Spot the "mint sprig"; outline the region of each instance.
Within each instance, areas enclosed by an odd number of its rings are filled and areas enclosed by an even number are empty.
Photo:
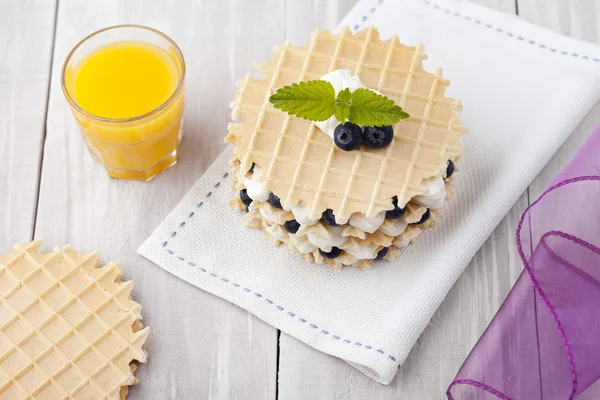
[[[410,116],[402,108],[386,97],[366,88],[359,88],[352,92],[348,89],[341,90],[336,97],[334,88],[329,82],[321,80],[313,80],[291,84],[280,89],[268,99],[275,107],[290,114],[312,121],[324,121],[334,115],[341,124],[347,121],[357,124],[370,127],[391,125]]]
[[[314,121],[325,121],[335,113],[335,91],[333,87],[329,82],[323,81],[302,81],[304,82],[295,83],[290,86],[285,86],[272,95],[269,100],[275,107],[296,116]]]

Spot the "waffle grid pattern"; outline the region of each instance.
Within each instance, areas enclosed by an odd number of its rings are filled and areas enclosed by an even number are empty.
[[[308,204],[314,216],[331,207],[339,223],[345,223],[352,214],[358,212],[370,217],[392,208],[391,197],[398,196],[400,204],[405,204],[414,196],[422,193],[421,186],[423,179],[442,175],[448,159],[457,157],[463,152],[458,142],[464,130],[457,116],[461,108],[460,102],[443,96],[449,82],[443,79],[440,69],[434,74],[424,72],[421,61],[426,58],[421,45],[414,47],[402,46],[396,36],[382,43],[377,32],[372,26],[354,35],[346,28],[338,36],[322,30],[315,32],[309,44],[303,48],[293,47],[288,43],[278,48],[272,61],[256,65],[264,75],[256,81],[249,75],[238,83],[238,90],[232,106],[234,122],[230,124],[230,133],[225,140],[236,145],[236,156],[241,160],[241,169],[247,171],[254,161],[266,172],[262,178],[269,189],[277,195],[286,209],[301,202]],[[394,126],[395,139],[386,149],[371,149],[363,146],[359,151],[345,152],[337,148],[330,139],[312,123],[286,114],[276,109],[269,103],[268,98],[277,88],[303,80],[319,79],[323,74],[336,69],[349,69],[353,75],[358,75],[366,86],[376,89],[403,107],[412,116]]]
[[[0,259],[0,399],[63,399],[124,399],[127,386],[135,383],[131,364],[133,360],[145,362],[147,356],[142,348],[148,333],[148,328],[134,332],[136,326],[140,327],[140,306],[129,298],[133,283],[120,281],[121,267],[113,262],[99,269],[98,253],[79,254],[66,247],[47,254],[38,253],[39,241],[17,246],[14,252]]]

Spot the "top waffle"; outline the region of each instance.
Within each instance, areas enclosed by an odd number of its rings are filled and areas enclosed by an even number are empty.
[[[443,96],[450,81],[443,79],[440,68],[433,74],[422,70],[423,46],[408,47],[401,44],[396,36],[381,42],[376,28],[370,27],[353,35],[346,27],[338,35],[318,30],[313,33],[311,41],[303,47],[293,47],[288,43],[276,48],[273,60],[256,65],[263,75],[257,80],[249,74],[237,84],[238,88],[232,106],[232,121],[225,141],[235,145],[235,155],[241,161],[241,171],[248,171],[254,162],[262,168],[262,181],[280,200],[286,210],[299,203],[307,204],[314,218],[327,209],[332,209],[339,223],[345,223],[354,212],[372,217],[385,210],[393,209],[392,198],[397,195],[399,205],[405,205],[413,196],[424,193],[421,187],[423,179],[443,175],[448,160],[461,155],[462,149],[458,142],[464,129],[458,118],[461,108],[460,101]],[[346,69],[360,78],[365,86],[377,90],[403,108],[411,116],[394,125],[394,140],[387,148],[375,149],[362,146],[359,150],[346,152],[336,147],[333,141],[312,123],[275,109],[268,99],[279,88],[300,81],[318,79],[326,73],[338,69]]]

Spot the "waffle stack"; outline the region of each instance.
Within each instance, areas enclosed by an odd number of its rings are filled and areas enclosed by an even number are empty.
[[[97,253],[79,254],[67,246],[46,254],[38,252],[40,241],[16,246],[12,253],[0,257],[0,399],[125,399],[129,386],[136,383],[133,361],[146,362],[147,353],[142,348],[148,334],[148,328],[141,329],[141,306],[131,299],[132,282],[121,282],[122,267],[115,262],[101,267]]]
[[[465,130],[458,118],[461,110],[461,102],[444,96],[449,81],[443,79],[439,68],[433,75],[422,68],[422,61],[426,58],[421,44],[411,48],[401,44],[396,36],[381,42],[376,28],[370,27],[353,35],[346,27],[337,35],[319,30],[313,33],[311,41],[304,47],[292,47],[288,42],[277,48],[271,61],[256,65],[263,76],[256,79],[249,74],[237,84],[238,88],[232,105],[232,121],[225,141],[235,146],[232,167],[235,189],[254,194],[251,204],[237,193],[230,206],[248,213],[245,224],[252,227],[262,228],[275,244],[285,243],[293,250],[304,255],[308,260],[338,267],[344,265],[367,267],[377,258],[391,259],[407,246],[425,229],[434,225],[440,205],[430,206],[429,191],[433,182],[437,182],[445,193],[438,194],[448,199],[451,187],[449,163],[455,166],[462,152],[459,140]],[[301,81],[320,79],[324,74],[339,69],[350,70],[351,74],[359,77],[364,85],[385,95],[410,114],[410,118],[402,120],[393,126],[395,136],[389,147],[378,149],[366,147],[347,152],[336,147],[333,141],[312,122],[285,113],[273,107],[268,98],[279,88]],[[297,232],[291,233],[285,223],[293,220],[298,223]],[[389,218],[398,207],[405,210],[401,218]]]

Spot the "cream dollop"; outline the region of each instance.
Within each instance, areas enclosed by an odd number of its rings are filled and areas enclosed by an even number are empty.
[[[395,237],[401,235],[405,230],[408,225],[404,218],[399,218],[397,219],[388,219],[380,226],[379,230],[385,234],[391,236]]]
[[[291,235],[289,235],[291,241],[293,245],[300,253],[305,254],[310,253],[316,250],[317,248],[311,243],[310,242],[307,237],[303,236]]]
[[[249,180],[248,178],[244,179],[244,184],[246,188],[248,196],[253,200],[256,200],[262,202],[266,202],[269,197],[269,192],[260,180],[261,175],[262,171],[258,165],[255,165],[253,175]]]
[[[291,208],[291,212],[292,212],[297,222],[302,225],[313,225],[317,223],[321,219],[320,216],[316,218],[310,218],[310,209],[302,203]]]
[[[334,88],[337,97],[338,92],[344,89],[348,88],[351,92],[360,88],[366,88],[358,76],[352,76],[350,70],[337,69],[322,76],[320,79],[331,83]],[[315,122],[316,126],[331,138],[333,139],[335,129],[340,123],[334,115],[324,121]]]
[[[331,238],[324,237],[314,232],[308,232],[306,235],[308,239],[312,244],[325,251],[331,251],[332,247],[338,247],[347,241],[347,237],[342,237],[343,227],[326,227],[327,231]]]
[[[372,233],[376,231],[383,223],[386,215],[386,211],[382,211],[374,217],[370,218],[363,215],[354,215],[350,217],[349,222],[350,225],[360,229],[366,233]]]
[[[280,241],[282,241],[289,236],[288,235],[288,234],[282,226],[280,225],[273,224],[266,227],[265,230],[272,237]]]
[[[266,208],[260,208],[259,211],[261,215],[262,215],[264,219],[272,224],[276,224],[278,221],[278,217],[280,212],[274,211],[272,211]]]
[[[442,207],[444,203],[446,198],[445,183],[442,177],[436,177],[423,180],[421,187],[425,190],[425,193],[417,196],[413,197],[412,201],[424,207],[432,209],[438,209]]]
[[[399,239],[394,240],[394,245],[398,248],[403,248],[407,247],[410,243],[411,242],[410,238],[406,235],[403,235],[398,238]]]
[[[358,249],[346,248],[343,250],[358,260],[371,259],[375,259],[378,253],[376,249],[380,246],[373,242],[372,242],[367,245],[359,247]]]

